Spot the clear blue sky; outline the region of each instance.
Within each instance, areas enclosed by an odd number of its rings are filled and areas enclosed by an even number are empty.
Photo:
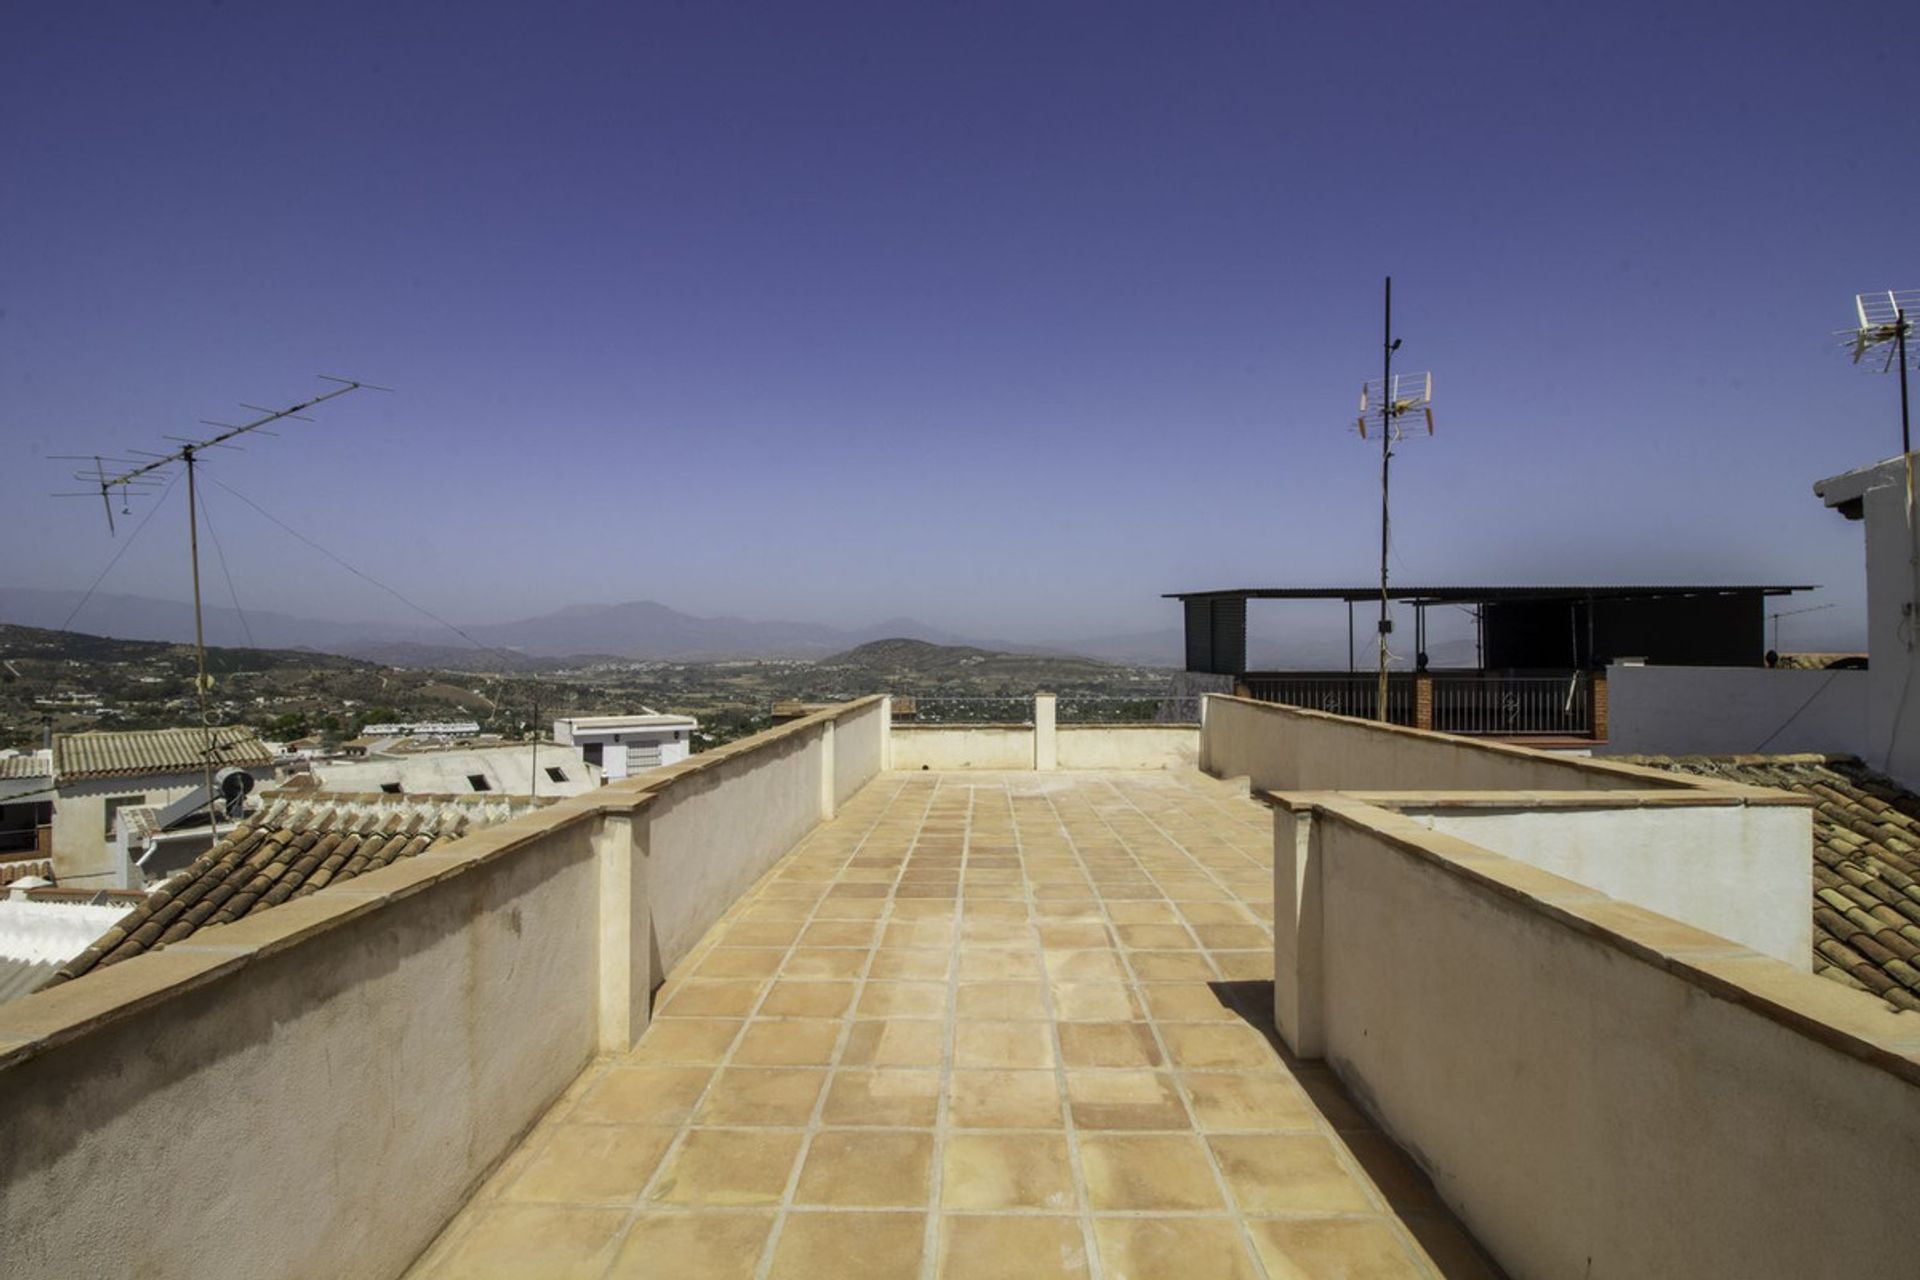
[[[1834,343],[1857,289],[1920,286],[1912,217],[1920,192],[1903,113],[1920,8],[1789,5],[928,4],[23,5],[0,17],[0,497],[10,518],[5,584],[85,587],[113,550],[96,505],[52,501],[63,470],[43,453],[137,447],[345,373],[390,385],[217,464],[224,480],[435,610],[473,621],[522,616],[573,602],[653,598],[686,610],[859,623],[898,613],[999,638],[1061,638],[1173,625],[1160,591],[1246,583],[1366,580],[1376,560],[1376,458],[1342,428],[1378,358],[1380,280],[1393,273],[1405,368],[1435,369],[1440,437],[1408,447],[1396,472],[1397,576],[1403,581],[1758,580],[1822,582],[1841,606],[1811,621],[1851,631],[1862,599],[1861,534],[1815,501],[1811,481],[1898,451],[1894,383],[1852,369]],[[391,604],[214,489],[209,500],[244,605],[346,618],[392,616]],[[178,497],[102,589],[183,597]]]

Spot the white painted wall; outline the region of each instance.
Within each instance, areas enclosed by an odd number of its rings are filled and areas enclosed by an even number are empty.
[[[504,795],[573,796],[596,789],[600,784],[600,771],[586,762],[577,746],[541,744],[536,755],[533,743],[479,749],[419,752],[351,762],[315,762],[311,769],[324,791],[377,793],[390,784],[399,784],[402,794],[476,794],[468,778],[477,774],[488,779],[488,790]],[[546,770],[559,767],[564,778],[555,781]]]
[[[1616,664],[1609,667],[1609,741],[1596,747],[1599,754],[1717,754],[1810,752],[1860,755],[1866,752],[1872,672],[1853,670],[1785,670],[1753,668],[1646,666]]]
[[[1034,728],[1028,727],[902,725],[896,721],[891,732],[891,767],[897,770],[952,769],[1032,770],[1035,762]]]
[[[1199,747],[1199,728],[1192,726],[1136,726],[1058,725],[1055,738],[1058,769],[1119,770],[1195,768]]]
[[[1787,805],[1658,805],[1645,807],[1574,808],[1552,805],[1507,809],[1398,807],[1429,827],[1723,937],[1803,971],[1812,971],[1811,809]]]

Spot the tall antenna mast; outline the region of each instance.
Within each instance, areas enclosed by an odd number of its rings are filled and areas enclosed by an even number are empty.
[[[289,419],[307,421],[304,411],[359,389],[391,390],[359,381],[322,375],[322,380],[338,384],[333,389],[280,410],[242,403],[242,407],[260,413],[260,417],[238,424],[202,420],[205,425],[221,428],[215,435],[202,439],[166,436],[179,446],[165,455],[135,450],[133,459],[64,455],[51,456],[93,463],[93,469],[76,471],[73,479],[95,486],[105,506],[110,534],[114,534],[112,496],[118,488],[125,514],[130,496],[151,491],[176,463],[184,466],[187,483],[190,553],[195,635],[196,691],[203,736],[203,760],[208,816],[216,843],[219,835],[214,801],[214,772],[218,750],[208,698],[211,682],[207,674],[198,536],[198,510],[196,474],[200,452],[213,448],[240,449],[231,440],[250,433],[275,434],[264,429],[272,423]],[[54,495],[92,498],[93,493]],[[115,469],[110,475],[106,465],[113,462]]]
[[[1858,364],[1870,353],[1884,349],[1888,352],[1881,372],[1889,372],[1897,365],[1899,372],[1902,454],[1912,453],[1909,412],[1907,338],[1913,322],[1909,318],[1920,306],[1920,290],[1894,291],[1856,294],[1857,328],[1846,333],[1854,363]]]
[[[1426,436],[1433,435],[1432,374],[1394,375],[1391,362],[1402,341],[1393,336],[1391,316],[1391,276],[1385,282],[1382,379],[1363,384],[1356,428],[1362,439],[1368,439],[1370,430],[1378,432],[1381,444],[1381,496],[1380,609],[1377,627],[1378,637],[1376,721],[1388,721],[1389,639],[1392,629],[1389,589],[1390,518],[1389,513],[1390,469],[1394,445],[1408,437],[1408,427],[1424,424]]]

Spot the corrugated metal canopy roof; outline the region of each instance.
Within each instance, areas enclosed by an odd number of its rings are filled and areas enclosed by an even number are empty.
[[[1390,599],[1424,602],[1483,602],[1538,599],[1573,599],[1668,598],[1700,595],[1755,594],[1774,596],[1818,589],[1813,585],[1736,584],[1683,585],[1605,585],[1491,586],[1389,586],[1386,593]],[[1369,586],[1234,588],[1163,594],[1163,598],[1184,600],[1225,598],[1359,601],[1379,599],[1382,590],[1377,584]]]

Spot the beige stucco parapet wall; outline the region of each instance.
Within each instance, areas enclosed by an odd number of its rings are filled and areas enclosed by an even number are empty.
[[[559,802],[414,857],[0,1008],[0,1273],[10,1278],[97,1275],[102,1256],[136,1258],[143,1276],[398,1275],[597,1051],[628,1047],[645,1028],[651,989],[661,973],[756,877],[884,764],[887,703],[877,696],[838,706],[650,775]]]
[[[1811,862],[1805,798],[1743,786],[1674,787],[1672,775],[1295,712],[1250,711],[1210,698],[1202,750],[1217,772],[1250,776],[1275,809],[1276,1020],[1296,1053],[1326,1059],[1376,1118],[1431,1174],[1438,1191],[1511,1274],[1553,1279],[1610,1276],[1764,1277],[1911,1274],[1915,1252],[1897,1229],[1920,1194],[1920,1017],[1900,1013],[1730,938],[1672,917],[1710,909],[1696,882],[1718,877],[1738,916],[1741,876],[1758,876],[1759,915],[1809,914],[1801,867]],[[1660,911],[1619,899],[1629,890],[1664,900]],[[1567,859],[1580,880],[1532,864]],[[1592,881],[1624,876],[1603,893]]]

